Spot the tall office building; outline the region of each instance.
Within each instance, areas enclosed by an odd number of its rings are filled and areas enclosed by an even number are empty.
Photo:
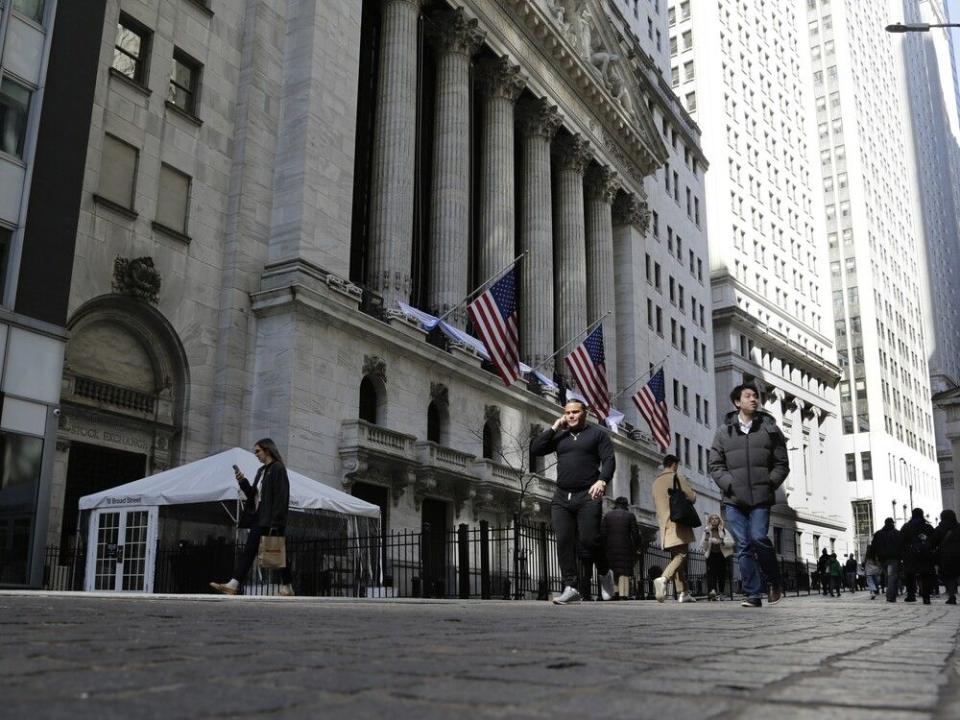
[[[804,4],[806,25],[801,39],[808,44],[812,67],[804,80],[813,91],[822,182],[817,191],[823,197],[838,348],[843,375],[840,386],[846,485],[854,517],[853,536],[860,549],[887,515],[901,523],[915,505],[932,514],[940,511],[940,485],[936,460],[929,373],[927,359],[932,340],[923,302],[925,273],[922,210],[917,199],[903,71],[895,39],[883,30],[901,4],[807,0]]]
[[[919,201],[918,230],[922,233],[926,250],[924,273],[926,289],[922,296],[924,300],[931,390],[934,395],[933,418],[943,506],[959,509],[954,467],[960,455],[960,284],[956,280],[956,269],[960,264],[960,124],[955,86],[954,57],[948,32],[942,28],[933,28],[929,32],[904,34],[893,38],[905,80],[904,88],[911,140],[909,159]],[[949,21],[947,4],[941,0],[904,0],[893,5],[890,18],[911,23],[943,24]]]
[[[842,471],[838,390],[840,371],[833,339],[833,317],[829,302],[826,243],[811,133],[815,130],[807,109],[812,103],[804,54],[805,33],[800,33],[802,6],[797,3],[671,0],[668,10],[671,82],[702,130],[702,145],[712,168],[706,177],[706,214],[710,248],[715,373],[719,416],[733,409],[728,398],[731,388],[747,379],[759,385],[765,409],[776,418],[787,438],[792,471],[778,498],[771,523],[775,544],[782,556],[812,559],[823,548],[846,551],[846,528],[852,519],[837,477]]]

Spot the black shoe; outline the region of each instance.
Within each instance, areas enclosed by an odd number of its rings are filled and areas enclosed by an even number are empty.
[[[762,607],[762,600],[759,598],[747,598],[741,603],[741,607],[756,608]]]
[[[956,596],[950,596],[945,603],[945,604],[952,605],[957,605],[957,603]]]
[[[897,602],[896,598],[889,598],[889,597],[885,600],[889,603],[895,603]]]
[[[907,596],[904,600],[904,602],[910,603],[914,603],[916,602],[916,598],[915,597]]]
[[[783,596],[782,589],[775,585],[770,588],[768,595],[768,604],[773,605],[777,604],[781,600]]]

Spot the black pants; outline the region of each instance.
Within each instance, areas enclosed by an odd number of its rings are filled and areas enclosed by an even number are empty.
[[[588,595],[592,574],[592,565],[595,564],[599,575],[608,573],[608,566],[601,540],[602,499],[592,500],[586,490],[574,493],[558,490],[552,499],[551,508],[552,523],[556,540],[558,560],[564,586],[578,587],[582,594]],[[578,557],[583,567],[583,582],[579,584]]]
[[[706,559],[707,588],[708,592],[714,590],[718,594],[723,594],[727,572],[727,562],[722,552],[711,552]]]
[[[284,536],[285,528],[275,528],[271,534],[269,528],[255,526],[250,529],[244,549],[234,574],[234,578],[242,584],[252,565],[257,556],[262,535],[268,534]],[[291,576],[288,567],[280,569],[281,583],[286,584],[292,584]]]
[[[918,590],[921,597],[924,603],[929,603],[931,594],[933,587],[933,576],[931,572],[923,571],[919,572],[904,572],[904,585],[906,592],[907,598],[915,598]]]

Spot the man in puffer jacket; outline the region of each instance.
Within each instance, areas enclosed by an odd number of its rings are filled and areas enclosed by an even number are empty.
[[[753,385],[743,384],[735,387],[730,396],[736,410],[728,414],[716,433],[709,454],[709,473],[722,492],[726,525],[733,535],[736,543],[736,554],[745,595],[744,607],[760,607],[763,588],[769,586],[768,602],[775,605],[782,597],[781,578],[773,544],[768,536],[770,508],[775,503],[775,492],[789,475],[789,462],[785,438],[771,415],[759,409],[759,394]]]

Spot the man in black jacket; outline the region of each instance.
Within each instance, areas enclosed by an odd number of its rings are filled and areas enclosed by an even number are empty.
[[[905,591],[906,590],[905,602],[916,602],[917,585],[924,604],[931,604],[930,596],[933,589],[935,557],[934,536],[934,528],[925,520],[923,510],[919,508],[913,508],[911,519],[900,529]]]
[[[829,554],[827,549],[823,548],[822,553],[817,562],[817,571],[821,588],[821,594],[828,595],[830,591],[829,568]]]
[[[613,445],[607,433],[596,425],[587,425],[587,407],[581,400],[571,400],[566,403],[563,416],[531,442],[531,452],[535,457],[557,452],[557,488],[551,504],[552,525],[555,533],[558,558],[564,586],[563,592],[553,601],[557,604],[579,602],[589,586],[594,562],[600,575],[602,599],[611,600],[614,594],[613,573],[608,568],[601,540],[602,499],[608,483],[612,480],[615,464]],[[578,584],[578,554],[583,565],[583,579]]]
[[[630,580],[634,574],[634,568],[640,543],[639,527],[635,516],[629,509],[629,500],[625,497],[617,497],[614,503],[614,509],[603,516],[601,526],[607,561],[618,585],[618,594],[621,599],[626,599],[630,593]]]
[[[763,587],[769,585],[769,603],[776,604],[782,597],[781,579],[774,546],[768,536],[770,508],[775,503],[775,492],[789,475],[789,462],[785,438],[771,415],[759,409],[759,393],[753,385],[743,384],[735,387],[730,396],[736,410],[728,414],[716,433],[709,454],[709,469],[711,476],[722,492],[726,526],[734,536],[743,589],[746,596],[743,607],[761,607]]]
[[[883,527],[875,533],[871,543],[879,561],[884,566],[886,575],[886,602],[896,602],[899,588],[898,584],[901,553],[901,539],[900,532],[896,529],[894,518],[887,517]]]

